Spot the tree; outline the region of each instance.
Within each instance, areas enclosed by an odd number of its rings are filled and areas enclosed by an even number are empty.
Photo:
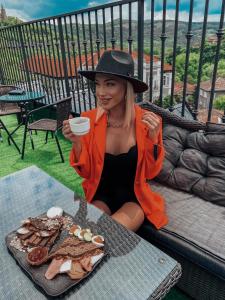
[[[218,72],[217,73],[218,77],[222,77],[225,78],[225,59],[221,59],[218,64]]]
[[[0,21],[0,27],[10,26],[23,23],[24,22],[19,19],[15,17],[8,16],[5,20]]]
[[[189,58],[188,73],[188,82],[192,84],[196,83],[197,82],[198,70],[199,54],[193,53],[191,53]],[[176,58],[176,69],[177,75],[178,75],[180,80],[183,81],[184,79],[184,72],[185,66],[186,54],[184,53],[180,53]]]
[[[166,96],[163,98],[162,107],[165,108],[165,109],[170,107],[170,98],[172,98],[168,95],[169,96]],[[154,103],[159,106],[160,106],[160,102],[158,98]],[[174,100],[176,99],[173,99],[173,106],[177,104],[178,103]]]
[[[213,107],[219,110],[225,110],[225,95],[221,96],[220,96],[215,99],[213,105]]]
[[[160,55],[160,50],[158,48],[154,48],[153,51],[153,55]],[[150,48],[151,47],[145,47],[144,49],[144,53],[148,55],[150,55],[150,51],[151,53]]]

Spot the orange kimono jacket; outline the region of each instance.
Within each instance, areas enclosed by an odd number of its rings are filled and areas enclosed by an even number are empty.
[[[138,152],[138,158],[134,186],[134,192],[148,220],[158,229],[167,224],[168,220],[165,211],[165,205],[162,196],[152,191],[146,180],[154,178],[159,172],[161,168],[164,156],[164,151],[162,139],[162,127],[159,135],[158,156],[156,160],[153,158],[154,146],[148,135],[148,131],[145,124],[141,121],[144,110],[137,105],[135,105],[136,129],[136,137]],[[96,121],[97,108],[83,113],[82,116],[86,116],[90,118],[91,128],[88,134],[81,136],[82,148],[79,161],[76,160],[75,152],[72,147],[70,155],[70,165],[75,168],[76,172],[84,179],[82,184],[87,201],[91,202],[94,196],[100,181],[103,168],[105,151],[107,120],[106,113],[105,113]]]

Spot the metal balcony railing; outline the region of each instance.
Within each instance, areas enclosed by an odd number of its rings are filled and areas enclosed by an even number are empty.
[[[195,0],[189,0],[189,7],[188,20],[181,20],[181,10],[182,0],[174,0],[174,15],[171,21],[168,17],[168,4],[166,0],[157,1],[153,0],[126,0],[77,11],[65,14],[37,20],[9,27],[0,28],[0,82],[4,84],[16,84],[26,89],[44,91],[46,95],[45,103],[50,103],[61,97],[72,95],[73,111],[78,114],[84,110],[96,107],[96,100],[92,90],[92,84],[78,75],[78,69],[94,69],[103,51],[108,48],[125,50],[132,54],[135,61],[136,75],[141,79],[145,80],[149,85],[149,90],[143,95],[138,95],[137,100],[153,101],[162,106],[167,95],[168,108],[175,113],[175,101],[180,102],[180,114],[185,117],[185,109],[190,110],[194,119],[198,119],[201,108],[201,94],[202,71],[208,34],[207,30],[209,11],[209,4],[213,5],[214,0],[204,0],[204,18],[199,24],[200,32],[196,37],[193,30],[195,7]],[[213,68],[210,78],[210,97],[206,100],[207,120],[211,120],[214,100],[218,66],[224,32],[224,22],[225,0],[218,0],[220,7],[220,15],[216,25],[214,44]],[[189,85],[190,57],[193,50],[198,53],[198,64],[197,79],[195,83],[193,95],[194,101],[190,104],[187,99]],[[176,88],[177,60],[178,51],[181,47],[179,39],[183,38],[180,29],[181,24],[185,30],[185,40],[182,51],[186,54],[183,69],[182,82],[178,82],[181,89],[178,96]],[[170,66],[168,62],[168,49],[170,49]],[[222,117],[225,123],[225,111]]]

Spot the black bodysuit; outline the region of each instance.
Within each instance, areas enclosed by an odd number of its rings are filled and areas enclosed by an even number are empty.
[[[99,185],[95,194],[92,200],[100,200],[104,202],[110,209],[113,214],[116,211],[126,202],[138,202],[135,195],[134,190],[134,181],[136,172],[137,162],[138,156],[137,145],[132,146],[127,153],[123,153],[118,155],[114,155],[109,153],[105,153],[104,161],[104,165]]]

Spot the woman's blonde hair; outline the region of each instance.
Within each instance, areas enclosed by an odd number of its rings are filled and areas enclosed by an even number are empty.
[[[132,85],[128,80],[127,82],[127,86],[125,96],[125,115],[124,119],[123,128],[128,128],[130,127],[135,116],[134,106],[135,100],[136,94],[135,96],[134,90]],[[99,102],[97,102],[97,108],[96,121],[106,112],[99,104]]]

